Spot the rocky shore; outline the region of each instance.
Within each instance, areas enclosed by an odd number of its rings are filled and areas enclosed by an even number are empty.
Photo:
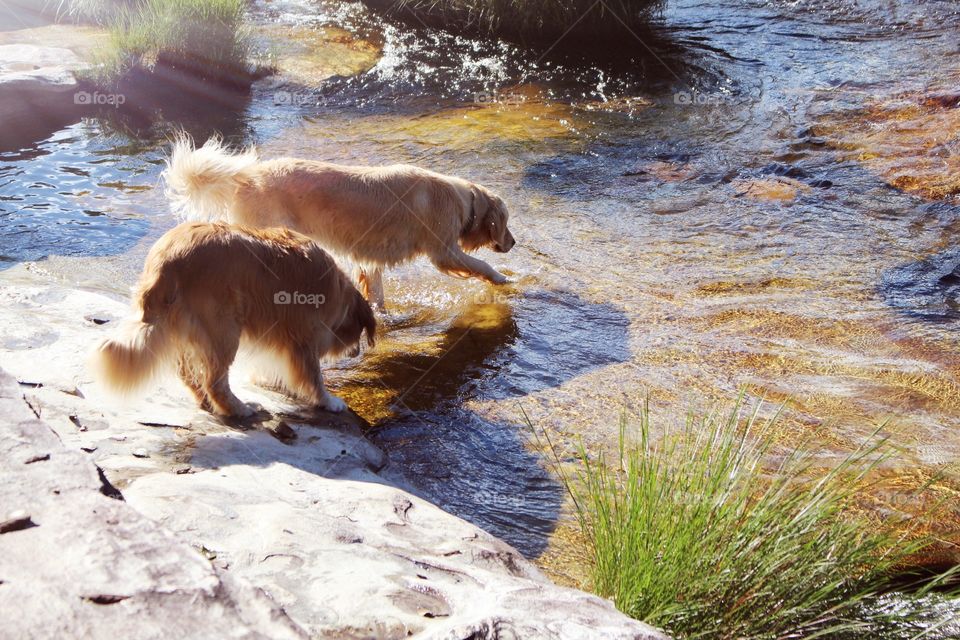
[[[123,407],[98,393],[84,369],[86,353],[126,312],[125,304],[106,296],[45,283],[6,278],[0,289],[0,363],[5,372],[0,383],[0,489],[3,493],[0,534],[0,608],[22,614],[6,621],[4,633],[14,637],[83,637],[456,638],[664,638],[658,631],[619,614],[609,602],[579,591],[555,586],[512,547],[409,493],[387,473],[387,457],[363,437],[359,418],[298,414],[282,397],[246,384],[242,367],[234,377],[238,396],[263,405],[262,420],[243,425],[225,425],[196,410],[174,380]]]

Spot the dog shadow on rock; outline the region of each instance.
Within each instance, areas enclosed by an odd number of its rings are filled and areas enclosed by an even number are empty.
[[[592,303],[570,292],[533,290],[506,302],[466,304],[448,325],[426,345],[398,344],[387,335],[376,349],[334,376],[340,394],[357,413],[260,416],[249,426],[258,429],[241,437],[198,438],[190,464],[201,467],[282,462],[318,475],[383,482],[406,489],[506,540],[529,558],[543,553],[563,506],[563,486],[545,469],[540,456],[526,445],[530,433],[517,410],[517,421],[493,420],[468,406],[475,401],[507,401],[559,385],[590,371],[628,359],[628,318],[613,305]]]

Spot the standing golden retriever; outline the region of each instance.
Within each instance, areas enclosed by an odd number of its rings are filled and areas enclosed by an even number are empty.
[[[356,350],[364,329],[370,346],[374,345],[376,322],[369,304],[336,265],[333,259],[306,236],[286,229],[259,229],[225,224],[184,223],[169,231],[154,244],[148,255],[134,303],[136,318],[128,321],[122,333],[101,343],[92,360],[99,379],[116,391],[131,392],[143,385],[163,366],[174,367],[203,410],[241,418],[254,413],[232,393],[227,375],[242,340],[254,349],[271,351],[285,366],[285,388],[312,405],[340,413],[347,405],[325,389],[318,358]]]
[[[228,152],[219,140],[213,137],[198,149],[185,134],[176,140],[164,174],[168,196],[175,212],[187,220],[224,220],[259,227],[285,226],[307,235],[339,257],[346,258],[358,266],[358,279],[368,300],[383,307],[382,270],[425,254],[440,271],[460,277],[477,277],[499,285],[507,279],[485,262],[466,253],[487,246],[498,252],[508,252],[516,243],[508,228],[508,211],[502,199],[480,185],[412,166],[359,167],[288,158],[260,161],[253,150],[237,153]]]

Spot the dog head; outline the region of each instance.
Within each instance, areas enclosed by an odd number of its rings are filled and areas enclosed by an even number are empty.
[[[352,294],[348,294],[349,302],[340,325],[334,330],[337,340],[337,352],[344,353],[351,357],[358,355],[360,350],[360,342],[363,332],[367,332],[367,342],[370,347],[375,346],[376,324],[376,318],[369,304],[359,291],[354,288]]]
[[[483,247],[489,247],[498,252],[503,253],[508,252],[515,244],[515,240],[508,228],[508,222],[509,214],[505,204],[501,198],[480,185],[471,184],[470,188],[471,196],[471,209],[467,224],[461,235],[460,241],[465,250],[470,251]]]

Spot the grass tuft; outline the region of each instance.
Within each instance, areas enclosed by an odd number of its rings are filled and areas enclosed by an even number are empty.
[[[91,79],[101,84],[108,83],[135,69],[155,69],[158,65],[184,71],[197,78],[248,84],[252,76],[248,63],[252,50],[249,28],[245,23],[246,0],[73,0],[70,11],[80,19],[93,20],[109,27],[110,43],[99,57]]]
[[[913,537],[904,522],[868,524],[850,514],[856,500],[871,484],[872,472],[890,456],[886,441],[875,434],[871,442],[827,469],[806,447],[775,452],[772,427],[777,419],[762,421],[756,412],[744,416],[739,401],[732,411],[688,418],[685,427],[653,441],[648,407],[641,413],[636,441],[631,441],[627,418],[622,419],[618,453],[614,460],[602,455],[591,461],[581,446],[582,469],[572,478],[561,471],[582,529],[592,548],[594,591],[612,599],[621,611],[685,639],[864,638],[954,637],[960,617],[960,594],[944,592],[944,585],[957,576],[957,569],[894,592],[892,584],[912,560],[929,548],[931,540]]]
[[[119,12],[131,9],[137,5],[140,0],[43,0],[47,8],[53,8],[58,17],[65,17],[75,21],[97,24],[103,26],[109,26]]]

